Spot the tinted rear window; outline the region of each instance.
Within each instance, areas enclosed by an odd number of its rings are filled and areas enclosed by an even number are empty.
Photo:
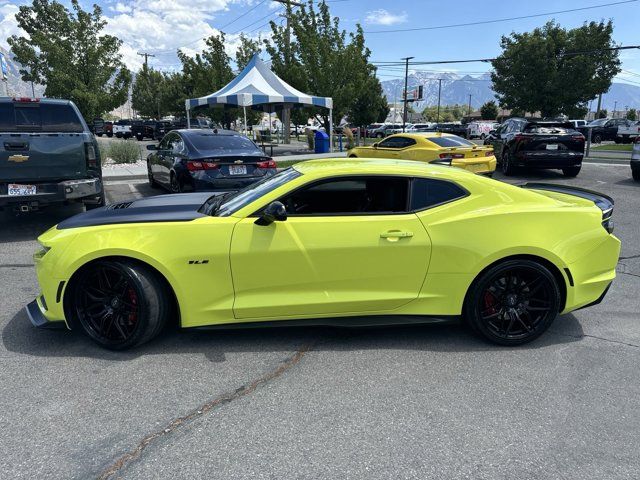
[[[245,137],[236,135],[195,134],[188,136],[188,139],[197,150],[202,151],[210,151],[219,153],[223,153],[240,150],[250,152],[262,152],[253,142]]]
[[[530,126],[525,127],[524,132],[528,133],[545,134],[563,135],[568,133],[570,131],[574,131],[564,127],[558,126],[528,125]]]
[[[84,131],[82,124],[78,116],[74,110],[70,105],[38,103],[28,104],[0,103],[0,131],[9,132],[67,132],[80,133]]]
[[[417,178],[412,181],[411,206],[411,210],[421,210],[455,200],[466,196],[467,192],[457,185],[451,182],[431,179]]]
[[[454,136],[443,136],[441,137],[429,137],[428,140],[432,142],[441,147],[471,147],[476,145],[460,137]]]

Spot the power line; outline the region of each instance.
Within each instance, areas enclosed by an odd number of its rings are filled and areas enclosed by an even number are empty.
[[[499,23],[509,21],[540,17],[559,14],[568,13],[612,6],[637,2],[639,0],[624,0],[610,3],[577,8],[544,13],[496,19],[465,23],[444,25],[425,27],[419,27],[402,29],[380,30],[366,31],[363,33],[371,34],[409,32],[416,31],[434,30],[470,26]]]
[[[251,23],[232,33],[230,34],[233,35],[242,32],[246,29],[273,15],[279,14],[283,9],[281,6],[280,8],[275,10],[264,16]]]
[[[261,0],[261,1],[248,10],[243,13],[224,25],[218,29],[222,31],[225,28],[234,23],[238,20],[249,14],[251,12],[267,1],[268,0]]]

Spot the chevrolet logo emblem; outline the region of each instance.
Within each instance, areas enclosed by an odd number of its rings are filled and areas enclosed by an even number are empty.
[[[237,164],[241,164],[244,162],[241,160],[237,160],[233,163]]]
[[[16,155],[12,155],[8,157],[8,161],[19,163],[27,161],[29,158],[29,156],[17,154]]]

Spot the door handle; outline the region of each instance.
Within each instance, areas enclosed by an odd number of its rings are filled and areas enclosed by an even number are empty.
[[[407,231],[393,230],[389,230],[391,231],[384,232],[379,235],[381,236],[379,237],[388,239],[390,241],[396,241],[399,239],[404,238],[408,238],[413,236],[413,232]]]

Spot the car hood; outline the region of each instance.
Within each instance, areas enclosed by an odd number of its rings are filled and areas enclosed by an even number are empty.
[[[220,195],[226,192],[200,192],[181,194],[161,195],[125,202],[117,203],[76,215],[65,220],[57,225],[58,230],[83,227],[127,223],[165,222],[190,221],[207,215],[198,211],[203,204],[213,196]]]

